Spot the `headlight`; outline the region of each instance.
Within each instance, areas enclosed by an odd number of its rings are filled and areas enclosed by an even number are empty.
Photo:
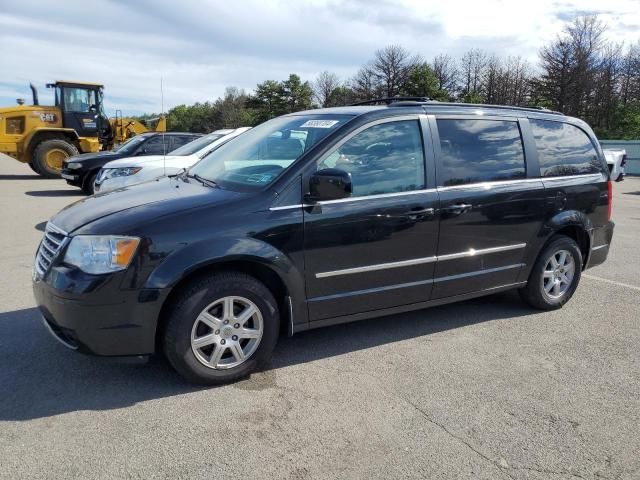
[[[100,178],[101,181],[111,178],[131,176],[139,172],[143,168],[139,167],[126,167],[122,168],[109,168],[103,169],[103,173],[101,173]]]
[[[99,236],[80,235],[73,237],[65,255],[64,262],[77,267],[87,273],[92,274],[101,274],[113,272],[126,269],[129,265],[134,255],[140,240],[141,239],[135,237],[113,236]]]
[[[66,168],[74,170],[77,169],[79,169],[83,166],[79,163],[68,163],[66,166]]]

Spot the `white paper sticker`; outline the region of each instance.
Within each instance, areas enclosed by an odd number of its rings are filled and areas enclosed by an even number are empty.
[[[303,124],[299,127],[301,128],[305,127],[310,128],[330,128],[340,122],[336,120],[308,120]]]

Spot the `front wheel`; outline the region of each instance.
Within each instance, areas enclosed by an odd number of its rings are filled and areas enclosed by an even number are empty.
[[[182,376],[195,383],[212,385],[230,382],[247,376],[269,360],[279,335],[279,313],[276,301],[270,291],[261,283],[249,275],[237,272],[221,272],[204,277],[192,283],[180,292],[170,308],[163,340],[165,354],[172,365]]]
[[[42,176],[46,178],[59,178],[64,160],[79,153],[75,146],[67,141],[59,138],[55,138],[42,141],[37,145],[33,152],[33,158],[34,170]]]
[[[520,290],[521,298],[534,307],[543,310],[551,310],[561,308],[573,295],[579,283],[581,277],[582,255],[577,243],[572,239],[563,235],[555,235],[539,256],[530,274],[527,285]]]

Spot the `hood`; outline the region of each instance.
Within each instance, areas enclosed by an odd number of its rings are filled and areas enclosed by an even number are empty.
[[[164,156],[160,155],[146,155],[148,156],[126,157],[109,162],[109,164],[105,166],[109,168],[114,168],[136,166],[144,166],[147,164],[159,164],[161,165],[164,160],[168,163],[178,160],[184,159],[192,156],[176,156],[168,155]]]
[[[51,219],[52,223],[66,232],[70,233],[94,221],[117,214],[119,222],[128,223],[126,217],[130,217],[132,224],[137,224],[148,217],[153,218],[205,205],[224,203],[246,196],[246,194],[204,186],[192,179],[184,180],[177,178],[164,178],[157,180],[100,194],[85,198],[66,207]],[[120,234],[124,232],[108,232],[114,234]]]
[[[99,151],[101,152],[87,153],[77,155],[67,158],[64,162],[65,165],[69,163],[80,163],[84,164],[103,163],[103,164],[109,161],[117,159],[123,157],[116,152],[104,151]]]

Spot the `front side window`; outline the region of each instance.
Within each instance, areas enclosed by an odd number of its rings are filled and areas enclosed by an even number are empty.
[[[240,191],[250,191],[263,188],[272,182],[298,159],[321,140],[354,117],[346,115],[303,114],[279,117],[268,121],[244,133],[235,139],[224,144],[188,170],[190,175],[197,175],[216,184],[222,188]]]
[[[82,88],[77,88],[65,87],[63,91],[64,110],[70,112],[77,112],[84,113],[95,112],[97,107],[97,103],[95,91]]]
[[[584,131],[573,125],[554,121],[529,119],[537,149],[542,177],[587,174],[600,172],[602,168],[596,151],[591,141]]]
[[[441,182],[443,186],[461,185],[481,182],[517,179],[525,177],[525,163],[524,152],[519,128],[517,122],[511,121],[477,119],[438,119],[437,123],[440,140],[442,163]]]
[[[168,148],[169,138],[165,138],[162,134],[154,137],[149,140],[143,145],[144,153],[150,155],[163,155]]]
[[[333,168],[344,170],[351,175],[353,197],[418,190],[425,187],[425,167],[420,126],[418,120],[405,120],[388,122],[372,126],[356,134],[318,162],[318,169]]]

